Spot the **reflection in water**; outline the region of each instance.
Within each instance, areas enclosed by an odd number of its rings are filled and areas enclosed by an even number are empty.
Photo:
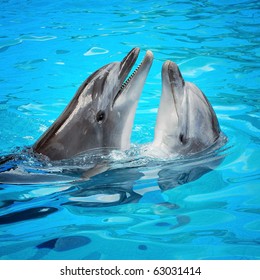
[[[192,232],[194,227],[199,232],[199,223],[206,226],[213,222],[212,229],[215,225],[215,220],[224,222],[232,220],[232,216],[220,211],[184,211],[180,200],[173,195],[173,199],[167,199],[169,192],[177,187],[194,181],[215,168],[220,164],[224,157],[225,150],[221,148],[222,144],[217,147],[213,147],[203,153],[188,157],[163,160],[150,157],[143,154],[143,147],[134,146],[127,152],[116,151],[108,152],[104,157],[104,151],[96,150],[69,160],[52,162],[45,158],[31,153],[30,149],[17,152],[12,155],[1,157],[0,172],[0,227],[3,227],[5,234],[0,237],[4,243],[0,257],[39,259],[57,259],[69,253],[70,258],[97,259],[104,258],[103,254],[114,252],[127,258],[128,254],[122,251],[118,241],[127,240],[131,246],[131,250],[141,258],[149,258],[151,249],[158,254],[161,249],[155,244],[169,239],[170,244],[177,244],[184,238],[191,241],[202,236]],[[166,255],[164,251],[158,255],[166,258],[174,252],[179,255],[174,246]],[[18,235],[22,241],[17,252],[15,244]],[[206,237],[215,232],[209,229],[209,235],[205,230]],[[200,220],[202,216],[207,218],[204,222]],[[185,193],[185,188],[180,191]]]
[[[168,204],[161,196],[162,192],[196,180],[205,174],[214,169],[221,163],[224,157],[223,153],[214,147],[203,153],[184,158],[162,160],[143,156],[140,148],[134,147],[131,151],[110,153],[104,157],[103,152],[97,150],[70,160],[53,162],[48,161],[47,159],[31,153],[31,150],[25,150],[19,153],[1,158],[0,172],[0,183],[5,191],[2,196],[0,208],[10,207],[15,202],[28,202],[32,203],[32,199],[50,199],[57,198],[56,207],[62,206],[67,208],[71,211],[82,211],[78,208],[95,207],[105,207],[138,202],[144,197],[149,197],[149,194],[157,193],[157,198],[151,200],[157,204],[166,205]],[[26,219],[26,215],[21,212],[17,213],[18,220]],[[53,211],[47,211],[46,214],[51,214]],[[7,219],[9,214],[2,218]],[[179,207],[174,204],[174,208]]]
[[[158,180],[158,184],[163,191],[168,190],[181,185],[197,180],[205,174],[213,170],[220,165],[224,158],[224,156],[216,156],[204,159],[194,157],[189,160],[184,160],[182,164],[181,162],[175,163],[177,162],[166,164],[158,173],[159,178]]]
[[[137,170],[139,168],[126,168],[124,169],[108,170],[100,174],[94,176],[88,180],[82,179],[82,181],[76,183],[76,190],[70,193],[67,202],[62,205],[73,205],[79,207],[97,207],[117,205],[126,203],[135,202],[139,200],[141,196],[133,191],[133,186],[136,181],[142,178],[143,174]]]
[[[29,220],[33,219],[42,218],[48,215],[57,211],[58,211],[58,209],[49,207],[38,207],[34,208],[31,208],[24,210],[8,214],[4,215],[0,217],[0,225],[7,224],[9,224],[22,221]]]

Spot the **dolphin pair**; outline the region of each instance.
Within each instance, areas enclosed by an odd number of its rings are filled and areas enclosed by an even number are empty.
[[[128,76],[138,57],[140,49],[134,47],[122,61],[108,64],[99,69],[84,81],[69,104],[60,116],[33,146],[33,151],[47,156],[52,160],[58,160],[67,159],[95,148],[116,149],[127,150],[130,146],[130,138],[137,105],[139,99],[153,60],[153,55],[151,51],[147,51],[145,56],[141,63],[128,78]],[[220,134],[220,130],[216,114],[206,97],[194,84],[184,81],[176,64],[167,60],[162,67],[162,94],[156,124],[154,141],[151,146],[153,150],[159,150],[161,155],[182,154],[195,153],[205,149],[215,143]]]

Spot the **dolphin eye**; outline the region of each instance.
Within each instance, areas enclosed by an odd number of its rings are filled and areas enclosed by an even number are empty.
[[[104,121],[105,117],[105,112],[101,110],[97,113],[96,118],[96,119],[98,123],[102,123]]]
[[[184,134],[181,133],[179,136],[179,139],[181,143],[185,144]]]

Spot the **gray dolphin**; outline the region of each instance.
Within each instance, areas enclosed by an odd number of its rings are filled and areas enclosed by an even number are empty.
[[[163,156],[176,155],[182,155],[193,154],[202,151],[211,146],[216,142],[220,135],[220,127],[215,113],[211,105],[206,97],[196,85],[190,82],[185,82],[178,67],[174,62],[167,61],[163,64],[162,73],[162,93],[157,117],[154,140],[152,147]]]
[[[117,62],[111,63],[99,69],[83,82],[70,103],[56,121],[52,125],[39,139],[33,146],[34,152],[48,156],[52,160],[56,160],[67,159],[86,151],[97,148],[118,149],[127,150],[130,146],[130,139],[133,122],[138,101],[153,60],[153,53],[148,50],[142,62],[128,79],[126,79],[136,61],[139,54],[139,48],[133,48],[121,62]]]

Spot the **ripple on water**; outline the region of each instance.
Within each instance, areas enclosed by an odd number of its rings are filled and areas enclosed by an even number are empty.
[[[108,53],[109,51],[103,48],[96,47],[92,47],[92,48],[88,50],[88,51],[84,53],[84,56],[101,55]]]
[[[137,224],[129,228],[130,232],[149,235],[171,235],[176,233],[189,231],[196,230],[203,228],[212,227],[218,227],[219,224],[228,222],[234,220],[235,216],[226,212],[217,210],[202,210],[200,211],[196,211],[173,217],[169,218],[160,218],[158,222],[158,220],[154,220]]]

